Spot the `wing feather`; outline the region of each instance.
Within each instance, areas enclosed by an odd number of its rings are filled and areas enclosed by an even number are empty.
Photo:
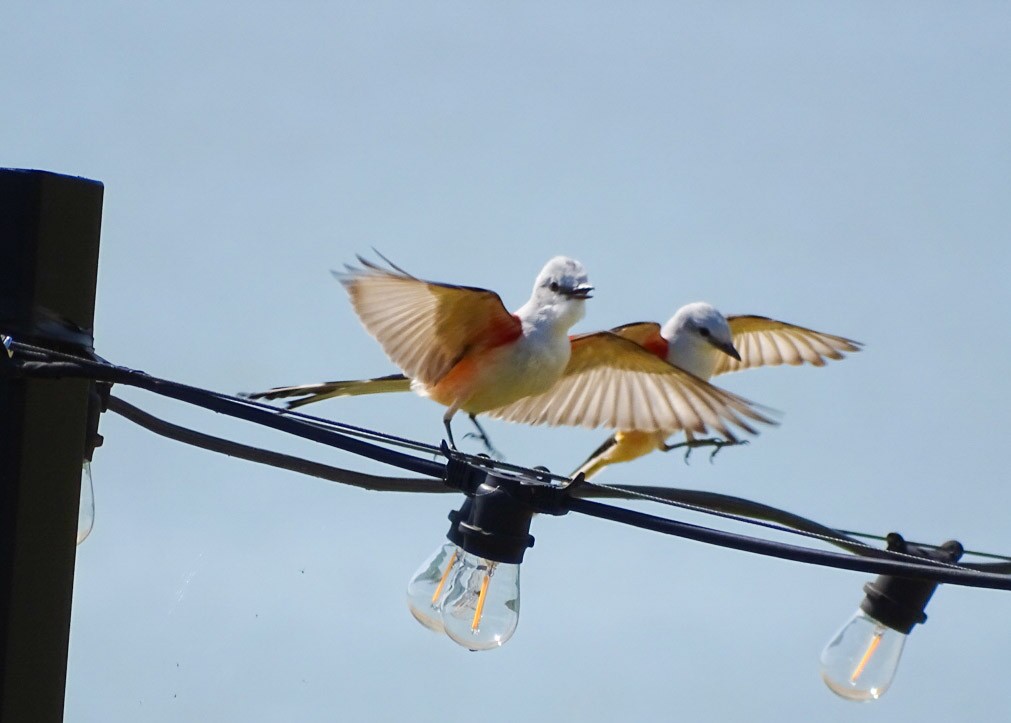
[[[701,433],[711,428],[730,436],[730,424],[751,430],[745,419],[772,424],[776,423],[749,401],[713,386],[707,382],[659,358],[632,341],[610,332],[598,332],[572,338],[572,355],[563,377],[548,391],[487,412],[491,416],[520,423],[596,427],[644,431],[676,431],[684,429]]]
[[[409,377],[430,385],[436,384],[467,351],[499,345],[518,338],[522,331],[520,320],[506,310],[497,294],[488,290],[421,280],[392,265],[387,269],[358,256],[362,268],[346,267],[346,271],[334,274],[348,292],[353,306],[366,330],[375,337],[389,357]]]
[[[726,355],[722,355],[713,376],[749,368],[784,364],[797,365],[807,363],[817,366],[823,366],[826,359],[840,359],[844,356],[843,352],[855,352],[861,350],[862,344],[847,338],[828,334],[762,316],[742,315],[727,317],[734,343],[741,356],[740,362]]]

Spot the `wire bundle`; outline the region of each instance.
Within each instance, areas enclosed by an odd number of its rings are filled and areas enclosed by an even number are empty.
[[[131,386],[339,449],[425,476],[421,478],[380,477],[335,467],[207,435],[157,419],[121,399],[106,394],[108,409],[154,432],[185,443],[243,459],[370,490],[425,493],[447,493],[457,491],[447,485],[447,463],[398,451],[404,450],[456,460],[497,471],[516,473],[566,487],[565,510],[661,533],[725,547],[805,563],[877,574],[902,575],[943,583],[1011,591],[1011,557],[972,552],[965,554],[991,558],[994,562],[947,563],[874,547],[855,538],[878,536],[844,532],[776,508],[740,498],[706,492],[656,487],[598,484],[465,453],[303,413],[286,411],[258,402],[163,379],[94,357],[87,359],[3,337],[8,354],[0,356],[0,374],[35,377],[71,377],[92,379],[108,388],[115,384]],[[847,551],[841,554],[723,531],[594,501],[590,497],[644,500],[827,542]]]

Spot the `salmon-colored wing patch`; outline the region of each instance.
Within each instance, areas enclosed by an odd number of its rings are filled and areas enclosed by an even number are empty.
[[[624,325],[610,329],[612,333],[634,342],[648,351],[662,359],[666,359],[668,352],[668,341],[660,334],[661,328],[657,322],[638,322]]]

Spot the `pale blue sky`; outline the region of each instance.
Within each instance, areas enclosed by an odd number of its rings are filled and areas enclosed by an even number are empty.
[[[118,363],[224,392],[396,371],[356,320],[330,270],[375,247],[418,276],[493,288],[515,309],[546,259],[561,252],[583,260],[598,290],[579,331],[668,316],[681,304],[704,298],[728,313],[761,313],[862,340],[867,351],[823,369],[774,369],[721,378],[721,385],[784,412],[783,425],[709,463],[659,455],[613,469],[601,481],[661,483],[748,496],[837,526],[1010,552],[1006,448],[1011,167],[1011,9],[1004,3],[305,3],[14,2],[0,8],[0,163],[88,176],[106,183],[96,331],[98,353]],[[821,685],[818,651],[858,603],[866,576],[758,558],[577,517],[535,519],[537,543],[524,564],[521,628],[504,649],[473,655],[419,627],[406,612],[402,590],[415,567],[443,538],[452,498],[364,493],[217,456],[157,438],[110,414],[95,464],[96,530],[79,550],[67,702],[67,721],[242,721],[651,720],[850,721],[995,720],[1009,717],[1008,593],[942,587],[910,640],[894,688],[873,706],[843,703]],[[514,461],[568,471],[602,440],[602,432],[528,428],[488,422],[494,441]],[[440,439],[442,408],[418,397],[330,401],[317,413],[430,441]],[[178,422],[365,471],[385,468],[121,388],[121,396]]]

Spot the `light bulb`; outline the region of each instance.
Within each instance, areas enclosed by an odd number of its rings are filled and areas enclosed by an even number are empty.
[[[822,679],[833,692],[846,699],[854,701],[876,700],[888,690],[894,678],[907,637],[914,627],[926,621],[925,608],[939,584],[931,580],[880,574],[875,580],[864,585],[865,596],[858,609],[826,646],[820,657]],[[887,551],[951,564],[956,562],[964,552],[961,544],[956,541],[948,541],[937,547],[926,547],[906,542],[901,535],[893,532],[886,537]]]
[[[451,576],[450,587],[442,603],[442,621],[446,634],[455,642],[472,651],[495,649],[510,639],[518,626],[520,599],[520,565],[493,561],[461,550],[454,572]]]
[[[408,606],[411,613],[422,625],[436,632],[443,632],[444,628],[442,620],[441,607],[449,588],[456,564],[463,553],[455,543],[447,541],[433,552],[421,565],[412,577],[407,588]]]
[[[883,624],[859,608],[822,651],[820,660],[822,677],[827,686],[838,695],[851,701],[868,701],[878,699],[889,687],[894,679],[907,636]]]
[[[91,465],[90,460],[84,460],[80,484],[80,496],[77,535],[77,545],[81,544],[88,536],[93,529],[95,511]]]
[[[463,538],[458,526],[461,520],[466,520],[472,511],[472,501],[467,497],[459,510],[451,511],[448,516],[451,523],[447,536],[447,540],[424,561],[413,575],[407,587],[408,606],[411,613],[422,625],[436,632],[443,632],[444,628],[441,617],[441,606],[449,589],[463,552],[460,548]]]

